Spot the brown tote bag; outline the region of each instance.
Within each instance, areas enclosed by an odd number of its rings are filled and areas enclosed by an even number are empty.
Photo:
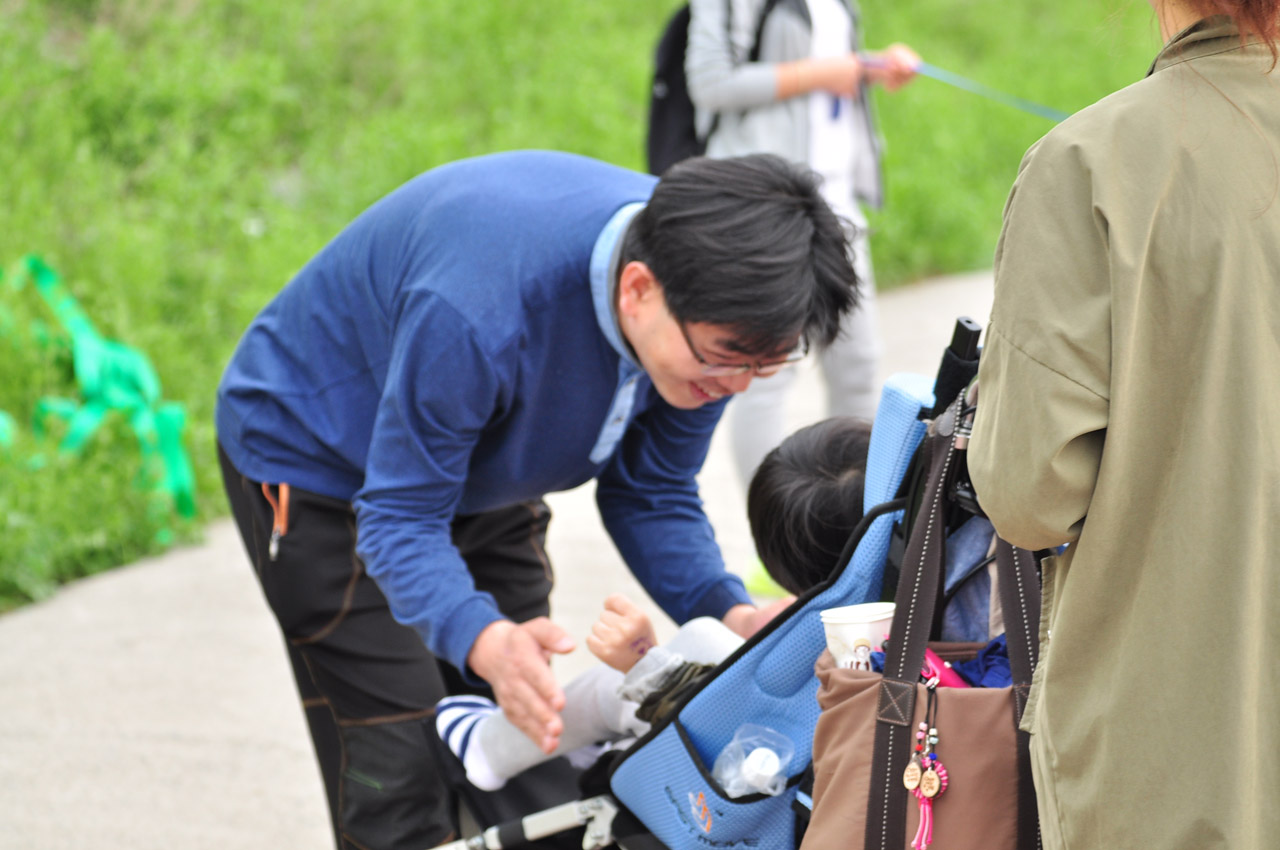
[[[918,726],[925,718],[929,694],[919,675],[927,645],[946,660],[975,656],[980,644],[927,644],[940,594],[944,565],[945,500],[968,434],[955,435],[961,399],[930,428],[923,447],[928,472],[922,506],[910,533],[896,596],[897,604],[883,674],[835,667],[828,652],[818,662],[820,717],[815,731],[813,811],[801,850],[860,848],[867,850],[910,850],[919,824],[919,801],[904,785],[904,772],[913,754]],[[997,547],[997,580],[1014,683],[1011,688],[935,688],[937,754],[948,773],[948,788],[932,800],[932,850],[1036,850],[1040,845],[1027,735],[1018,730],[1036,660],[1040,609],[1039,583],[1034,555],[999,540]]]

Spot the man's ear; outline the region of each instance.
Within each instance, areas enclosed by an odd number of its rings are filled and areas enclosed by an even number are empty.
[[[662,298],[662,289],[649,267],[645,263],[633,260],[627,263],[619,273],[617,312],[622,316],[635,317],[640,312]]]

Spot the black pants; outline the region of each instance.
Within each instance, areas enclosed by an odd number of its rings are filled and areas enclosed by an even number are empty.
[[[279,540],[275,559],[268,553],[275,512],[261,485],[242,476],[219,447],[224,485],[241,535],[268,602],[282,630],[325,785],[337,846],[343,850],[421,850],[456,838],[457,787],[447,777],[434,728],[434,704],[446,694],[488,692],[466,684],[455,667],[431,655],[415,631],[394,621],[383,595],[355,553],[355,515],[348,502],[289,487],[287,532]],[[543,548],[550,510],[540,499],[479,515],[457,517],[452,535],[479,589],[493,593],[502,612],[517,622],[548,614],[552,574]],[[544,780],[532,794],[509,785],[503,794],[528,811],[574,798],[572,775],[563,773],[552,793]],[[497,806],[490,817],[513,815],[508,806]],[[268,491],[280,505],[278,486]]]

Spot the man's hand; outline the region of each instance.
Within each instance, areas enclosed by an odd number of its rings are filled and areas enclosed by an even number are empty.
[[[748,638],[774,618],[779,613],[795,602],[796,597],[788,596],[773,602],[761,609],[747,603],[734,606],[723,616],[722,621],[729,629],[744,638]]]
[[[568,653],[574,649],[574,642],[565,631],[544,616],[519,624],[506,620],[495,621],[484,628],[474,643],[466,661],[472,670],[492,686],[497,701],[510,721],[547,753],[553,752],[563,731],[563,722],[558,713],[564,708],[565,698],[548,665],[551,653]]]
[[[650,648],[656,645],[656,636],[651,622],[643,611],[622,594],[613,594],[604,601],[605,609],[599,617],[586,641],[591,652],[607,665],[624,673],[628,672]]]

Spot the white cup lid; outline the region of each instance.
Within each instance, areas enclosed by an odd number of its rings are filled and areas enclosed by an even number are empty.
[[[820,611],[820,618],[822,622],[838,623],[873,623],[885,620],[892,620],[895,607],[894,603],[884,603],[876,602],[825,609]]]

